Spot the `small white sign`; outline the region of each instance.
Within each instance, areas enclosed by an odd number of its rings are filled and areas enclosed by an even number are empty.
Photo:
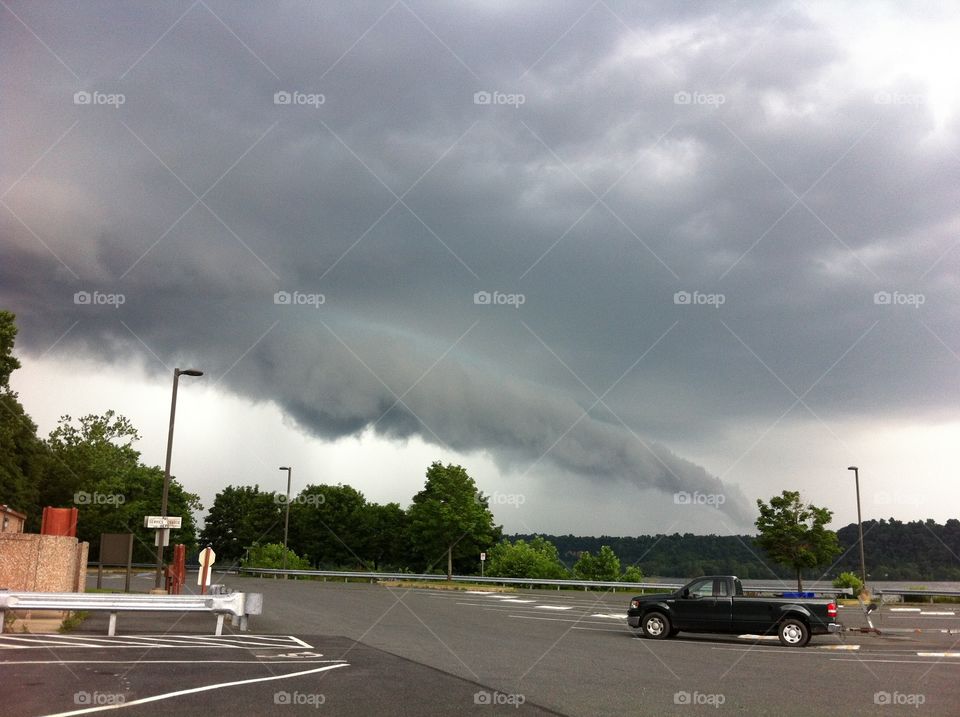
[[[144,528],[161,529],[180,529],[182,526],[182,517],[174,516],[144,516]]]
[[[199,556],[200,566],[197,583],[199,585],[210,585],[212,571],[210,568],[215,561],[216,553],[212,548],[208,547],[201,551]],[[206,577],[206,581],[204,584],[204,577]]]
[[[485,552],[481,552],[480,555],[480,559],[481,561],[485,561],[486,559],[486,554]]]

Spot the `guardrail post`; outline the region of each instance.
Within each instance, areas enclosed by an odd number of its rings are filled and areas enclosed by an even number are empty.
[[[108,632],[108,636],[115,636],[117,620],[117,612],[111,612],[109,616]]]
[[[216,630],[215,634],[218,636],[222,635],[223,626],[224,622],[225,614],[221,613],[217,615],[217,623]]]

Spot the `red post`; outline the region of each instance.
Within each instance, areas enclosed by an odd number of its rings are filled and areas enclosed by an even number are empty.
[[[174,545],[172,564],[167,566],[167,590],[169,594],[181,594],[182,587],[185,581],[185,545],[181,544]]]

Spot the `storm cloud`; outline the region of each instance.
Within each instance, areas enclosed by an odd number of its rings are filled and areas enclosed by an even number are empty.
[[[562,471],[601,485],[725,496],[723,508],[736,526],[750,526],[748,499],[733,477],[717,478],[766,433],[737,427],[774,425],[792,410],[825,427],[849,420],[935,421],[956,407],[960,169],[955,98],[942,88],[955,62],[865,62],[857,31],[886,25],[854,7],[835,15],[819,5],[755,4],[680,9],[652,4],[460,5],[408,2],[349,8],[306,4],[277,10],[201,1],[143,7],[10,4],[0,34],[4,67],[0,301],[18,314],[23,345],[32,355],[81,353],[117,365],[142,360],[159,374],[174,365],[201,364],[225,391],[279,405],[303,430],[327,439],[373,430],[398,442],[413,436],[459,451],[484,451],[513,473]],[[670,450],[741,432],[724,465],[702,467]],[[950,24],[956,19],[907,16],[903,23]]]

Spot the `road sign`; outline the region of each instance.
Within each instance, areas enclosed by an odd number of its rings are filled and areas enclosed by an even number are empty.
[[[209,546],[201,551],[199,556],[200,568],[197,584],[202,587],[202,592],[205,592],[205,587],[210,584],[211,572],[210,566],[215,562],[216,552]]]
[[[182,517],[174,516],[145,516],[144,521],[144,528],[162,529],[164,528],[171,529],[180,529],[182,526]]]
[[[481,552],[480,555],[480,559],[481,561],[485,561],[486,559],[486,554],[485,552]]]

